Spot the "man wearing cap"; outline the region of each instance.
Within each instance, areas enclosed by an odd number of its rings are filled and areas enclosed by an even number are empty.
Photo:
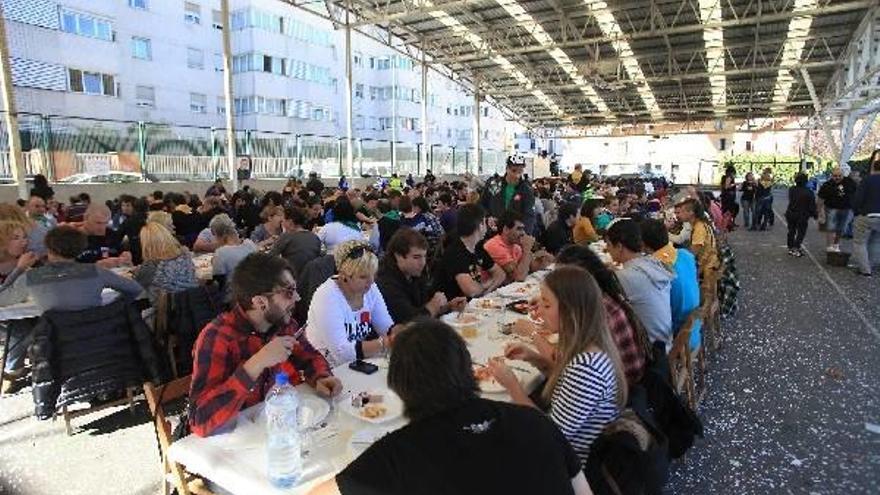
[[[526,228],[526,232],[530,234],[534,232],[536,222],[535,199],[532,186],[523,176],[525,166],[523,162],[514,160],[512,156],[507,158],[506,169],[504,176],[492,177],[488,179],[483,189],[481,201],[489,216],[498,220],[506,210],[512,210],[521,214]]]

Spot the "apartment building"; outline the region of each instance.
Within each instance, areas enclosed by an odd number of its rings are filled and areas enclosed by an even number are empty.
[[[3,0],[15,90],[19,112],[166,123],[176,126],[223,127],[225,121],[220,4],[217,0]],[[237,128],[257,131],[338,136],[345,135],[345,89],[344,33],[319,17],[276,0],[232,0],[231,6],[234,100]],[[502,149],[517,127],[488,103],[475,110],[473,97],[459,85],[430,70],[427,95],[421,95],[421,66],[369,37],[353,33],[353,128],[357,138],[421,142],[421,100],[428,97],[430,142],[464,149],[473,145],[473,112],[481,111],[482,146],[486,149]]]

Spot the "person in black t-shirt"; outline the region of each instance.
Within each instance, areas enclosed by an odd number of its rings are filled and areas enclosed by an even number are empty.
[[[84,215],[80,230],[88,236],[87,248],[75,260],[81,263],[95,263],[104,268],[109,268],[132,263],[131,252],[122,252],[121,237],[116,233],[107,229],[111,216],[111,212],[107,206],[95,203],[89,206]]]
[[[459,209],[457,217],[457,231],[455,236],[446,246],[442,255],[434,265],[435,289],[443,292],[449,301],[459,296],[478,297],[494,290],[505,282],[506,274],[483,249],[481,243],[487,230],[484,220],[486,215],[482,207],[474,204],[466,204]]]
[[[332,479],[313,490],[311,495],[410,494],[428,495],[437,494],[572,494],[583,495],[591,493],[579,460],[559,430],[537,409],[479,398],[470,355],[462,338],[447,325],[437,320],[418,319],[396,336],[388,374],[388,385],[403,401],[405,414],[410,424],[381,438]]]

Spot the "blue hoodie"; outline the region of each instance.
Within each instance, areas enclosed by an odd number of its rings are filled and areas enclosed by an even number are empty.
[[[691,312],[699,307],[700,301],[700,291],[697,273],[696,261],[694,256],[688,249],[677,249],[677,254],[673,269],[675,273],[675,278],[672,282],[670,296],[673,332],[677,332],[682,326]],[[697,320],[691,332],[690,347],[693,350],[700,346],[701,338],[701,320]]]

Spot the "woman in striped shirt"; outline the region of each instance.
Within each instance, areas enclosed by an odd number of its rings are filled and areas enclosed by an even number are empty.
[[[601,292],[593,277],[580,267],[563,266],[548,274],[541,287],[538,311],[546,329],[560,334],[556,353],[539,352],[524,344],[510,344],[505,351],[506,358],[530,362],[549,378],[541,396],[550,403],[550,417],[570,443],[584,465],[588,457],[590,446],[605,426],[616,418],[626,402],[627,390],[625,377],[616,345],[607,327]],[[497,381],[508,390],[514,402],[535,407],[515,375],[499,360],[491,360],[490,366]]]

